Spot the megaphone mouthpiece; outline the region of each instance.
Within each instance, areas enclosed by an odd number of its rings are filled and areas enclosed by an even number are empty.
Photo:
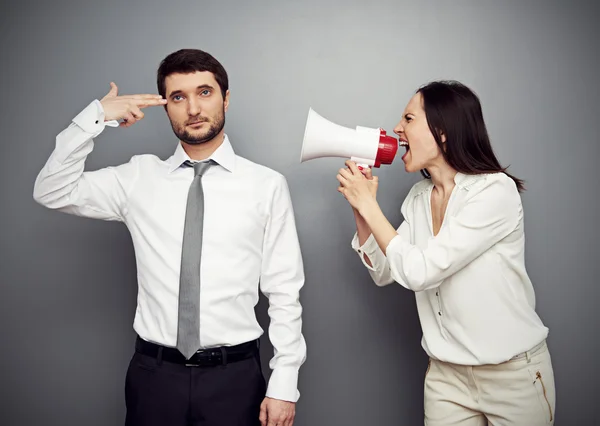
[[[375,162],[376,162],[375,167],[378,167],[382,164],[392,164],[393,161],[397,153],[398,149],[399,142],[393,137],[387,135],[385,130],[381,129],[381,132],[379,142],[378,153]]]

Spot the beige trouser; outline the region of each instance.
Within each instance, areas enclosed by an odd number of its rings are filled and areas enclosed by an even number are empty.
[[[450,426],[454,425],[469,426],[533,426],[554,424],[555,402],[555,390],[554,377],[550,354],[545,341],[533,349],[499,365],[462,366],[430,359],[425,379],[424,394],[425,426]]]

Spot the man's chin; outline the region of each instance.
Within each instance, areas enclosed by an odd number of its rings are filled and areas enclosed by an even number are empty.
[[[202,144],[208,142],[213,139],[215,135],[210,132],[204,131],[194,132],[186,131],[177,135],[180,140],[185,143],[191,145],[197,145]]]
[[[188,145],[198,145],[213,141],[220,133],[224,127],[224,120],[222,124],[218,129],[214,126],[210,126],[207,128],[204,126],[200,126],[204,128],[193,129],[188,126],[176,126],[171,123],[172,128],[175,134],[180,141]]]
[[[192,138],[180,137],[179,139],[184,143],[190,145],[199,145],[210,141],[212,139],[208,138]]]

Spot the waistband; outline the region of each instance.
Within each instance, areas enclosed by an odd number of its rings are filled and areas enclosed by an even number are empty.
[[[135,349],[138,353],[155,358],[160,361],[164,361],[189,366],[207,366],[224,365],[228,363],[235,362],[250,358],[259,354],[259,339],[237,345],[231,346],[224,346],[200,350],[195,353],[190,359],[186,359],[176,348],[164,346],[143,340],[139,336],[136,338]]]
[[[532,356],[536,354],[546,346],[546,340],[544,340],[529,350],[516,355],[511,358],[510,361],[525,358],[529,359]]]

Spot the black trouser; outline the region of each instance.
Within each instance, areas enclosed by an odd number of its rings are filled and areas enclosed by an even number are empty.
[[[125,394],[127,412],[125,426],[250,426],[259,425],[259,410],[266,391],[266,383],[261,369],[258,346],[256,341],[234,347],[207,351],[192,359],[193,366],[188,366],[178,352],[174,349],[160,347],[137,339],[135,353],[131,361],[126,375]]]

